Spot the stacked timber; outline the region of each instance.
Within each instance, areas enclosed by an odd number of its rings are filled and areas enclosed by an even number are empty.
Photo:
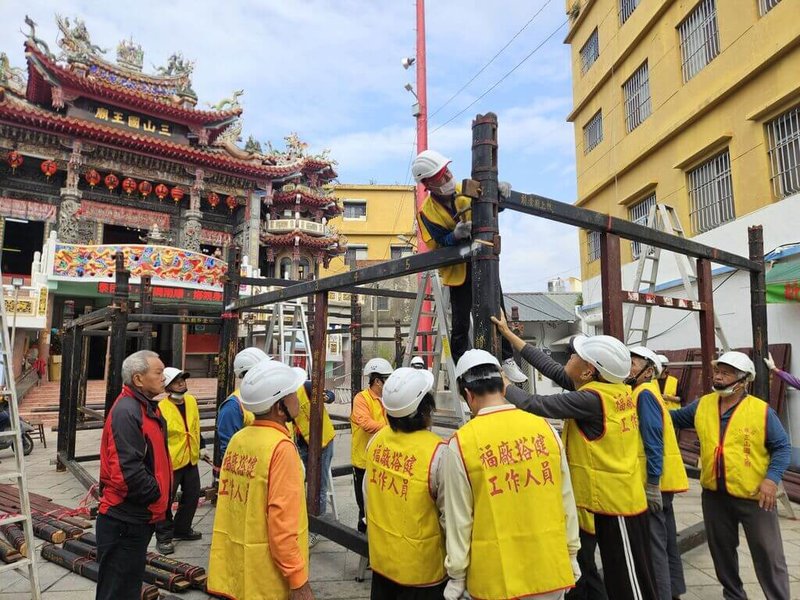
[[[0,560],[6,563],[12,563],[17,561],[22,558],[22,554],[15,548],[9,543],[2,539],[0,539]]]
[[[23,556],[28,556],[27,551],[27,544],[25,540],[24,532],[19,524],[13,523],[12,524],[0,525],[0,532],[11,545]]]

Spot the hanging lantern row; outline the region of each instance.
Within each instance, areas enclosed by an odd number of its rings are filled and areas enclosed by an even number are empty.
[[[24,160],[22,155],[16,150],[13,150],[8,153],[7,157],[7,161],[13,172],[15,172],[17,168],[23,164]]]
[[[181,188],[176,186],[170,191],[170,195],[175,203],[180,203],[186,193]]]
[[[48,179],[57,172],[58,166],[56,162],[52,160],[43,160],[40,166],[42,172],[46,177]]]
[[[90,169],[85,175],[85,179],[92,189],[100,182],[101,178],[100,174],[94,169]]]
[[[120,183],[118,176],[112,173],[107,174],[104,179],[95,169],[91,169],[85,173],[84,178],[92,189],[101,182],[101,178],[108,190],[112,191],[121,186],[122,190],[129,196],[137,192],[144,198],[148,197],[154,191],[159,200],[163,200],[168,194],[177,204],[181,201],[185,194],[182,188],[176,186],[170,190],[169,187],[162,183],[157,184],[154,189],[153,184],[145,180],[139,182],[129,177],[124,178]],[[45,161],[42,165],[42,170],[48,177],[57,171],[57,167],[53,161]],[[53,166],[44,166],[48,162],[52,163]]]
[[[125,178],[122,183],[122,188],[127,195],[131,195],[137,189],[137,185],[136,181],[130,178]]]

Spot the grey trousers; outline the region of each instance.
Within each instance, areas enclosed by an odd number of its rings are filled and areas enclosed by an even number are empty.
[[[789,578],[782,543],[777,511],[763,511],[756,501],[740,499],[723,492],[703,489],[702,494],[702,507],[709,547],[717,577],[723,588],[723,597],[727,600],[748,600],[740,577],[737,548],[739,543],[739,523],[743,526],[758,581],[767,600],[790,600]]]
[[[652,562],[658,595],[660,600],[671,600],[678,597],[686,592],[686,587],[681,559],[677,546],[677,533],[673,505],[674,493],[662,493],[663,511],[648,513],[650,522]]]

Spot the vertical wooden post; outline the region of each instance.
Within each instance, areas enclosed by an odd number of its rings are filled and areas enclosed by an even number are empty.
[[[601,253],[601,274],[603,329],[604,334],[613,336],[624,342],[624,330],[621,292],[622,288],[620,246],[620,238],[616,235],[603,232],[600,237]]]
[[[500,358],[501,352],[501,340],[489,317],[499,315],[501,305],[499,271],[500,238],[498,230],[498,174],[497,117],[493,112],[485,115],[477,115],[472,124],[473,133],[472,152],[472,179],[480,183],[480,196],[472,200],[472,239],[476,249],[472,256],[472,310],[474,334],[474,347],[486,350]]]
[[[395,319],[395,333],[394,337],[395,347],[395,368],[398,368],[402,367],[404,355],[404,350],[400,323],[400,319]]]
[[[112,302],[113,313],[111,317],[110,342],[111,346],[110,353],[105,402],[105,415],[107,418],[122,386],[122,376],[121,372],[122,364],[125,359],[126,351],[127,330],[129,307],[129,281],[130,273],[125,267],[125,261],[124,254],[120,251],[115,254],[115,289]]]
[[[701,360],[703,392],[708,394],[712,389],[713,378],[711,361],[715,358],[716,350],[716,345],[714,321],[713,290],[712,283],[711,262],[706,259],[697,259],[697,275],[698,297],[700,301],[704,303],[706,308],[700,311],[699,317],[700,323]]]
[[[770,391],[769,372],[763,360],[768,356],[768,332],[764,254],[763,230],[761,225],[748,227],[749,256],[750,260],[758,262],[761,266],[760,271],[750,271],[751,311],[752,332],[753,340],[753,360],[756,372],[756,377],[753,387],[753,394],[769,403]]]
[[[321,478],[328,475],[321,472],[322,430],[322,425],[324,406],[324,391],[326,360],[326,327],[328,308],[328,292],[322,292],[314,295],[314,314],[312,350],[312,359],[313,373],[309,373],[312,383],[312,391],[310,401],[310,438],[308,442],[307,481],[307,507],[310,514],[319,516]]]
[[[86,407],[86,399],[88,372],[87,366],[83,366],[77,371],[79,374],[75,396],[76,396],[76,405],[79,407]],[[89,345],[90,340],[88,336],[81,336],[82,338],[80,345],[80,360],[78,364],[83,365],[88,359],[90,346]],[[88,314],[92,312],[92,307],[88,305],[84,309],[84,314]],[[79,420],[85,420],[85,415],[81,413],[77,415]]]
[[[351,322],[350,326],[351,340],[351,410],[353,398],[361,391],[363,364],[362,366],[362,329],[361,308],[358,295],[353,293],[351,296]]]
[[[67,375],[71,373],[72,350],[73,346],[72,341],[76,329],[69,324],[75,318],[75,300],[65,300],[64,305],[61,330],[62,334],[61,344],[62,348],[62,374],[60,382],[60,389],[57,442],[57,451],[60,456],[68,453],[70,430],[69,426],[71,410],[76,410],[71,405],[73,398],[71,391],[72,379]],[[57,462],[57,471],[65,471],[66,467],[59,458]]]
[[[141,277],[140,290],[140,312],[143,314],[153,314],[152,276],[148,274]],[[152,339],[153,323],[140,323],[141,337],[138,346],[140,350],[152,350]],[[181,365],[174,365],[181,369]]]

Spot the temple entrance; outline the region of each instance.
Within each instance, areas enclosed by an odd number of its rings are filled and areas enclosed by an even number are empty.
[[[41,251],[43,247],[45,223],[40,221],[30,221],[23,219],[6,218],[2,240],[2,272],[4,276],[19,275],[30,276],[34,254]]]
[[[143,240],[146,236],[148,232],[124,226],[105,224],[103,226],[103,244],[140,244],[145,243]]]

